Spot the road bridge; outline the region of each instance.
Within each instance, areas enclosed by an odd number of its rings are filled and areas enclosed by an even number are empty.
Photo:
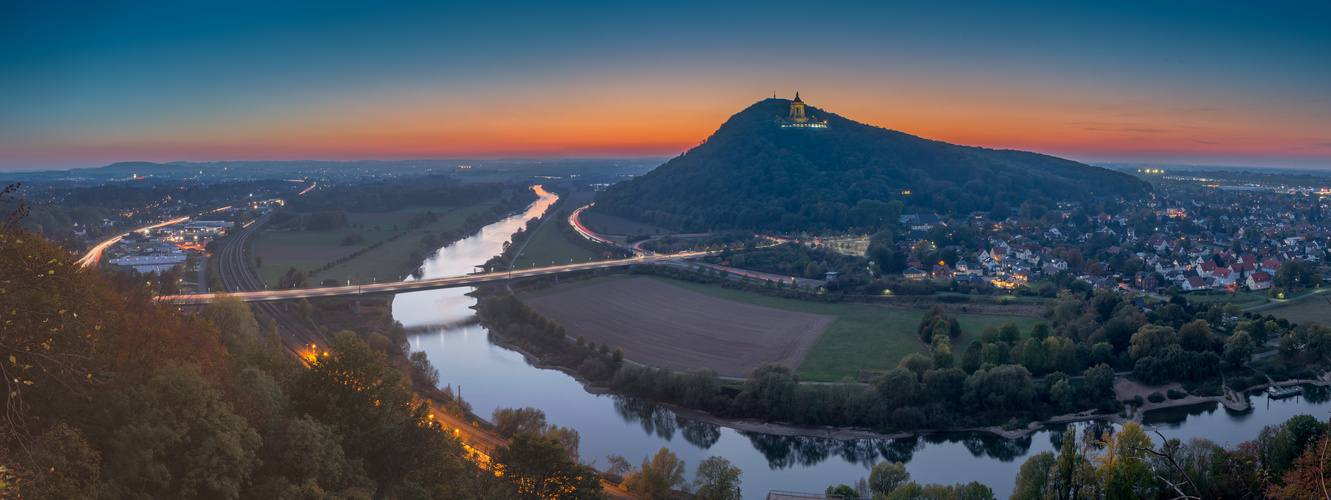
[[[680,254],[664,255],[638,256],[634,258],[553,266],[520,270],[495,272],[452,277],[399,282],[316,288],[238,292],[218,294],[180,295],[158,297],[159,301],[176,304],[205,304],[220,296],[233,297],[248,302],[258,302],[310,298],[364,298],[368,296],[393,294],[436,289],[481,285],[516,279],[581,271],[629,266],[637,264],[696,258],[714,252],[685,252]]]

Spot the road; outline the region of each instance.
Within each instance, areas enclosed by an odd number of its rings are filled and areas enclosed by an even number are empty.
[[[187,221],[191,217],[182,217],[157,224],[135,229],[107,239],[99,243],[93,247],[82,257],[76,262],[82,267],[91,267],[96,265],[100,259],[101,254],[107,247],[118,242],[124,237],[136,232],[155,228]]]
[[[370,284],[317,288],[257,291],[253,288],[233,290],[228,286],[228,293],[220,295],[239,299],[248,302],[259,302],[309,298],[319,298],[392,294],[435,289],[471,286],[523,278],[570,272],[628,266],[637,264],[696,258],[714,253],[712,250],[664,255],[641,256],[625,259],[551,266],[521,270],[504,271],[403,282]],[[160,296],[159,301],[177,304],[203,304],[211,301],[217,295],[188,295]]]

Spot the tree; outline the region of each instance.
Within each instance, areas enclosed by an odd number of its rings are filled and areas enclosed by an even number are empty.
[[[1137,422],[1129,422],[1116,434],[1105,436],[1099,443],[1100,449],[1099,453],[1090,458],[1095,465],[1095,480],[1098,496],[1105,498],[1146,498],[1156,485],[1156,479],[1147,460],[1148,452],[1154,445]]]
[[[101,465],[99,453],[84,439],[80,431],[60,422],[47,431],[34,448],[32,463],[35,469],[43,472],[41,479],[24,488],[25,493],[35,498],[96,498],[103,487],[100,480]],[[7,493],[0,485],[0,494]]]
[[[847,500],[855,500],[859,498],[858,494],[851,485],[839,484],[834,486],[828,486],[825,492],[828,498],[839,498]]]
[[[176,363],[159,368],[158,373],[144,385],[132,388],[121,394],[106,393],[110,426],[103,463],[108,483],[104,495],[122,498],[135,494],[179,498],[199,496],[237,498],[258,462],[256,453],[261,443],[261,437],[221,399],[222,394],[203,377],[197,365]]]
[[[1042,500],[1046,497],[1044,492],[1053,478],[1057,462],[1054,452],[1045,451],[1031,457],[1020,467],[1010,499],[1015,500]]]
[[[1250,334],[1246,331],[1239,331],[1231,335],[1226,341],[1223,357],[1231,366],[1238,367],[1248,362],[1251,358],[1255,350],[1255,344]]]
[[[277,284],[277,288],[283,289],[296,288],[305,288],[309,287],[309,281],[305,271],[298,269],[294,267],[290,267],[286,273],[280,277]]]
[[[1050,397],[1052,401],[1056,403],[1061,411],[1067,411],[1071,409],[1071,405],[1075,395],[1076,391],[1066,379],[1063,379],[1054,384],[1050,389]]]
[[[934,337],[935,341],[931,351],[933,361],[933,365],[939,368],[951,368],[954,363],[954,358],[951,349],[950,341],[946,335],[939,334]]]
[[[978,341],[972,341],[965,349],[962,356],[961,369],[968,373],[972,373],[978,369],[982,362],[982,354],[983,344]]]
[[[1214,336],[1208,320],[1198,319],[1182,326],[1179,331],[1179,342],[1182,348],[1189,351],[1202,351],[1212,349],[1214,342]]]
[[[496,450],[491,459],[497,473],[514,488],[517,498],[525,500],[577,500],[606,498],[600,483],[600,476],[589,467],[573,462],[559,443],[552,439],[528,433],[520,433],[507,446]]]
[[[903,368],[915,374],[918,379],[922,377],[924,373],[934,367],[934,361],[929,357],[919,353],[911,353],[902,358],[898,364],[898,368]]]
[[[672,490],[684,484],[685,463],[666,447],[662,447],[654,457],[645,457],[639,470],[626,479],[625,484],[629,490],[642,494],[655,499],[668,499]]]
[[[1042,322],[1033,326],[1031,332],[1031,338],[1042,341],[1051,334],[1050,326],[1046,323]]]
[[[874,495],[887,495],[910,480],[910,474],[906,471],[904,463],[900,462],[892,462],[884,460],[874,465],[869,476],[869,488]]]
[[[1003,342],[1011,344],[1019,341],[1021,337],[1021,333],[1019,328],[1015,322],[1007,322],[1000,328],[999,339]]]
[[[288,443],[281,457],[281,465],[287,477],[292,478],[294,483],[301,484],[312,481],[323,489],[334,491],[353,486],[368,487],[372,488],[374,484],[364,477],[361,465],[347,459],[339,441],[339,437],[328,427],[321,424],[308,416],[304,416],[292,420],[287,427]]]
[[[248,304],[235,297],[217,296],[202,310],[201,316],[208,318],[219,331],[222,343],[229,353],[236,355],[243,353],[246,348],[259,341],[260,333],[260,328]]]
[[[963,370],[956,368],[943,368],[926,372],[923,378],[925,392],[929,398],[939,403],[948,404],[958,401],[962,396],[967,375]]]
[[[491,420],[497,431],[506,435],[515,436],[521,433],[532,433],[538,435],[543,434],[547,427],[546,416],[542,410],[530,407],[526,407],[521,409],[499,408],[493,411]]]
[[[1272,279],[1272,284],[1276,287],[1292,290],[1297,290],[1301,288],[1321,286],[1322,280],[1316,262],[1301,260],[1293,260],[1282,263]]]
[[[798,384],[798,379],[787,365],[774,363],[757,366],[751,373],[740,396],[750,402],[745,411],[754,416],[776,420],[788,419],[792,416],[795,390]]]
[[[742,471],[724,458],[713,456],[700,462],[696,471],[694,486],[698,497],[703,500],[742,500],[742,495],[740,486]]]
[[[1152,355],[1167,346],[1178,344],[1178,336],[1172,327],[1152,325],[1148,324],[1140,327],[1136,333],[1132,335],[1129,353],[1133,360]]]

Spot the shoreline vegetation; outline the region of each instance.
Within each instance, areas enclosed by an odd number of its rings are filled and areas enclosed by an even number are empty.
[[[1145,413],[1157,410],[1215,403],[1233,411],[1245,411],[1252,407],[1246,395],[1252,391],[1268,389],[1269,383],[1238,392],[1231,391],[1224,396],[1200,396],[1190,395],[1181,399],[1167,399],[1161,402],[1146,402],[1127,418],[1114,414],[1097,414],[1090,410],[1054,416],[1048,419],[1030,422],[1028,426],[1016,430],[999,426],[965,427],[942,429],[926,429],[883,434],[868,428],[854,428],[827,426],[810,427],[752,419],[730,418],[720,417],[704,411],[663,402],[649,401],[688,419],[740,431],[785,436],[813,437],[843,440],[870,439],[897,439],[936,434],[979,432],[987,433],[1008,439],[1015,439],[1031,435],[1049,426],[1090,421],[1103,421],[1121,425],[1131,422],[1142,423]],[[526,361],[535,368],[560,371],[579,382],[585,391],[591,394],[608,394],[626,396],[607,387],[599,386],[572,368],[543,362],[538,356],[490,331],[490,337],[495,344],[523,355]],[[1282,386],[1308,384],[1321,387],[1331,385],[1331,371],[1315,379],[1293,379],[1277,385]],[[1155,390],[1179,385],[1174,383],[1157,386],[1145,386],[1119,377],[1118,382]],[[480,323],[488,328],[495,326],[482,319]]]
[[[918,435],[957,432],[984,432],[1008,438],[1025,436],[1051,425],[1096,420],[1121,424],[1141,421],[1146,411],[1215,403],[1235,411],[1244,411],[1249,405],[1246,394],[1252,390],[1266,388],[1267,384],[1252,385],[1236,391],[1227,384],[1212,394],[1193,388],[1198,394],[1181,391],[1182,384],[1175,382],[1145,385],[1118,374],[1111,378],[1112,401],[1107,395],[1099,405],[1089,405],[1078,411],[1057,411],[1038,416],[1032,411],[989,420],[986,425],[922,425],[912,428],[888,424],[876,428],[862,425],[812,425],[787,419],[727,415],[717,396],[736,399],[754,379],[704,381],[709,377],[698,370],[681,373],[641,366],[623,358],[622,351],[611,354],[610,346],[582,345],[583,340],[573,338],[563,328],[530,309],[513,296],[507,314],[496,314],[496,308],[487,309],[486,302],[508,300],[496,289],[478,291],[482,303],[477,306],[481,321],[490,331],[495,343],[519,352],[536,368],[556,369],[572,376],[590,393],[619,395],[643,399],[670,409],[690,419],[743,431],[792,436],[809,436],[839,439],[889,439]],[[681,386],[672,391],[673,400],[654,397],[640,385],[635,388],[629,380],[617,380],[619,368],[626,366],[643,378],[674,378]],[[1322,386],[1331,385],[1331,373],[1312,378],[1294,378],[1278,385],[1306,383]],[[851,387],[867,391],[875,384],[843,382],[815,385],[843,390]],[[703,395],[684,395],[688,381],[702,385]],[[588,273],[578,277],[565,277],[564,283],[601,275]],[[677,400],[691,398],[694,405],[682,404]],[[1048,376],[1058,379],[1067,376],[1055,373]],[[543,283],[528,284],[539,290]],[[795,388],[811,385],[796,382]],[[1161,395],[1166,392],[1170,393],[1168,400]],[[767,288],[749,283],[749,287]],[[1034,381],[1045,384],[1047,378]],[[1113,408],[1103,407],[1107,401]]]

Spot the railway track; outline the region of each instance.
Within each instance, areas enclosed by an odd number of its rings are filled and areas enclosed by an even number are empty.
[[[242,227],[220,250],[216,256],[219,260],[217,270],[223,289],[228,292],[259,291],[266,289],[264,282],[253,270],[249,263],[248,253],[245,249],[248,242],[262,225],[267,222],[268,215]],[[259,325],[265,327],[275,321],[283,350],[299,359],[305,360],[326,350],[326,342],[322,335],[311,331],[283,310],[284,303],[252,303]]]

